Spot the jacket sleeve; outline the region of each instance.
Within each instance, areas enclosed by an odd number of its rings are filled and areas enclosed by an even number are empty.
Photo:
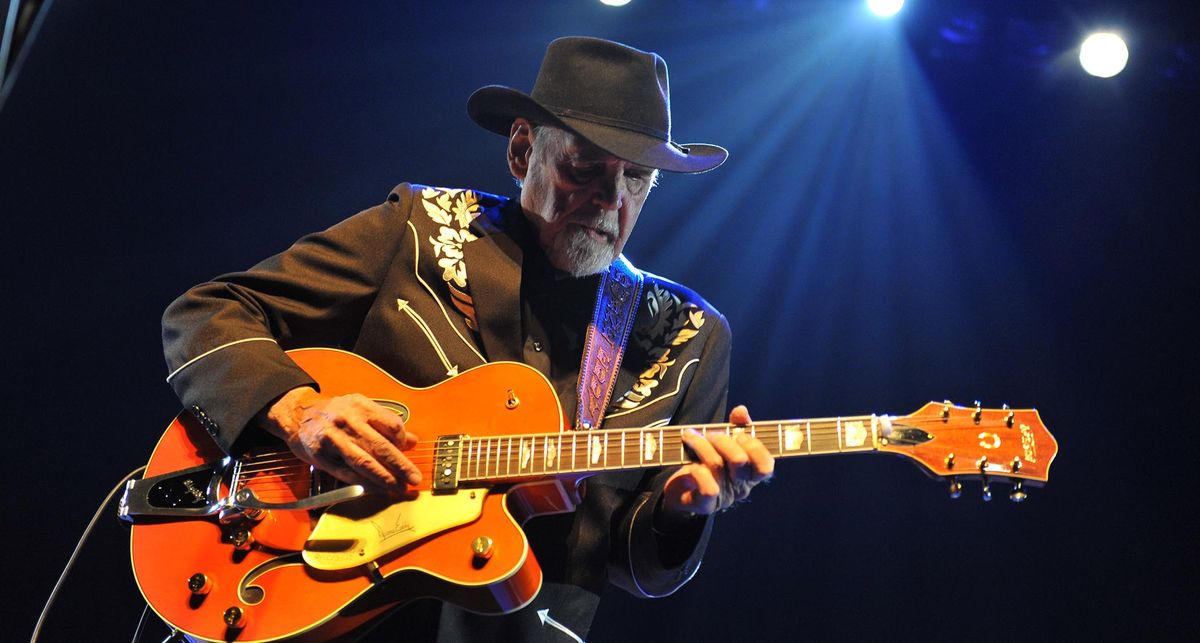
[[[257,413],[291,388],[317,384],[284,353],[286,349],[308,346],[344,346],[352,344],[405,235],[415,190],[406,185],[398,186],[383,204],[364,211],[322,232],[308,235],[283,252],[243,272],[230,273],[193,287],[173,302],[163,314],[163,345],[169,373],[167,380],[182,401],[227,453]]]
[[[658,512],[665,482],[677,468],[673,467],[648,473],[626,513],[616,525],[608,576],[612,582],[637,597],[654,598],[670,595],[691,579],[699,568],[712,528],[712,516],[696,516],[678,524],[665,524]],[[689,425],[724,422],[728,395],[731,335],[727,320],[716,312],[717,324],[705,343],[696,374],[688,387],[672,420],[672,425]]]

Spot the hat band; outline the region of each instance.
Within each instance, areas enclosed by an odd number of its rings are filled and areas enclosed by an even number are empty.
[[[568,117],[648,135],[666,142],[670,142],[669,132],[625,120],[612,118],[574,110],[567,108],[561,108],[550,105],[544,103],[544,107],[559,117]]]

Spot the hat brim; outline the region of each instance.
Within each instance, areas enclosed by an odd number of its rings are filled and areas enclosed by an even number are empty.
[[[697,173],[709,171],[721,165],[728,156],[728,151],[719,146],[708,144],[678,144],[640,133],[575,117],[560,116],[543,106],[530,96],[512,88],[501,86],[486,86],[474,92],[467,101],[467,111],[470,118],[483,128],[507,137],[514,119],[522,117],[539,124],[554,124],[577,134],[598,147],[624,160],[644,166],[677,173]]]

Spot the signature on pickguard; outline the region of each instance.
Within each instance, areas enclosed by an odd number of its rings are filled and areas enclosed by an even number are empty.
[[[415,531],[415,526],[407,516],[407,511],[397,510],[395,522],[390,526],[382,524],[380,520],[371,521],[371,525],[377,530],[381,542],[400,535],[406,533]]]

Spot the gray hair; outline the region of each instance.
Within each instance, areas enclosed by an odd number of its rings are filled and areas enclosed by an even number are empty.
[[[570,144],[577,135],[560,127],[553,125],[537,124],[532,127],[532,156],[539,156],[545,160],[548,150],[560,149]],[[662,172],[656,169],[652,175],[650,186],[652,188],[658,185]],[[523,182],[520,178],[513,176],[514,181],[518,188],[523,188]]]

